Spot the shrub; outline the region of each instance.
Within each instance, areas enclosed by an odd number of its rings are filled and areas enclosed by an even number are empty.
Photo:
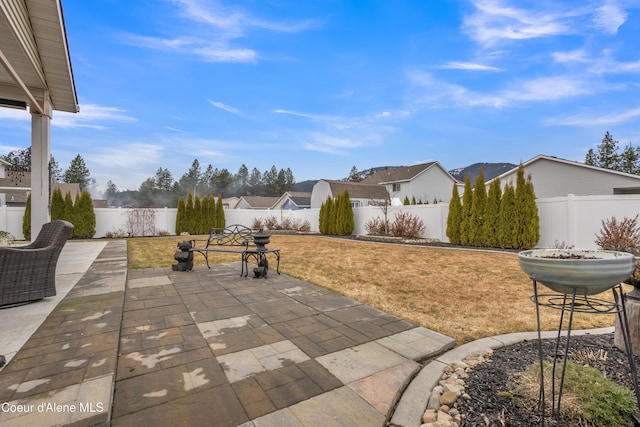
[[[596,234],[596,238],[595,242],[601,249],[619,251],[630,252],[640,256],[640,227],[638,224],[638,214],[633,218],[624,217],[620,222],[614,217],[607,220],[602,220],[602,227],[600,234]]]
[[[280,228],[284,230],[292,230],[293,228],[293,223],[290,217],[284,217],[280,225]]]
[[[369,235],[384,235],[386,231],[387,227],[385,226],[385,222],[381,217],[377,217],[371,219],[365,223],[365,229]]]
[[[311,230],[311,225],[309,221],[307,220],[306,220],[302,222],[302,224],[297,227],[297,231],[304,232],[310,232]]]
[[[264,226],[266,229],[273,230],[277,229],[278,225],[278,221],[276,217],[277,216],[270,216],[264,219]]]
[[[0,230],[0,246],[9,246],[15,241],[15,237],[10,233],[5,231]]]
[[[447,222],[446,234],[451,244],[457,245],[461,243],[460,236],[461,217],[462,207],[456,183],[454,183],[453,187],[451,200],[449,206],[449,210]]]
[[[255,229],[259,229],[263,228],[263,220],[260,218],[253,218],[252,223],[252,228]]]
[[[396,214],[395,219],[391,225],[390,231],[393,236],[415,239],[421,238],[425,231],[425,227],[423,221],[418,217],[405,212],[400,214]]]

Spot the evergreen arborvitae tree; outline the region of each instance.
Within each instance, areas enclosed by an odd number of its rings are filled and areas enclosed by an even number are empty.
[[[534,247],[539,239],[539,221],[537,207],[535,200],[535,195],[533,189],[533,185],[530,180],[525,179],[524,168],[521,164],[517,173],[515,195],[514,237],[513,247],[517,249],[528,249]]]
[[[203,230],[204,226],[203,223],[202,208],[202,204],[198,195],[194,196],[194,234],[203,234]]]
[[[59,220],[63,219],[64,213],[64,200],[61,189],[57,188],[52,192],[51,209],[51,220]]]
[[[471,182],[470,175],[467,174],[465,181],[465,184],[462,202],[461,212],[460,229],[460,244],[465,245],[470,244],[470,236],[469,232],[470,228],[472,200],[473,200]]]
[[[500,212],[500,208],[502,193],[500,180],[497,176],[491,183],[489,188],[482,233],[483,237],[483,246],[492,247],[500,247],[498,235]]]
[[[184,223],[185,231],[191,234],[195,234],[194,206],[193,197],[189,191],[185,207],[185,221]]]
[[[326,216],[325,220],[326,224],[326,234],[330,235],[335,233],[335,213],[334,204],[335,206],[334,200],[328,196],[326,204]]]
[[[178,235],[186,230],[184,225],[186,212],[185,211],[185,201],[183,197],[180,197],[178,201],[177,210],[175,232]]]
[[[93,202],[89,192],[85,190],[76,198],[74,205],[74,215],[76,219],[77,225],[74,229],[73,235],[78,238],[86,239],[91,238],[95,235],[96,219],[93,207]]]
[[[221,228],[227,227],[226,226],[226,221],[225,214],[223,206],[222,196],[223,195],[219,194],[216,206],[216,227]]]
[[[207,234],[210,227],[209,226],[209,214],[210,210],[209,201],[209,196],[203,195],[201,202],[201,234]],[[214,207],[215,209],[215,204]]]
[[[353,208],[351,203],[350,196],[347,189],[343,194],[343,214],[342,235],[351,235],[355,227],[355,222]]]
[[[514,227],[515,205],[515,191],[511,183],[507,183],[504,189],[501,201],[500,208],[498,232],[498,239],[501,248],[514,248],[513,241],[514,243]]]
[[[412,205],[417,205],[417,203],[415,197],[416,196],[413,196],[411,202]]]
[[[326,202],[322,202],[319,212],[318,223],[319,232],[322,234],[327,234],[326,229]]]
[[[526,190],[526,207],[524,210],[525,214],[526,234],[526,239],[523,240],[521,248],[524,249],[534,248],[540,239],[539,217],[534,188],[530,174],[527,178],[525,186]]]
[[[209,205],[207,225],[207,234],[211,228],[217,228],[217,203],[215,197],[212,195],[208,195],[208,205]]]
[[[22,228],[23,235],[26,240],[31,240],[31,193],[27,197],[25,209],[23,217]]]
[[[64,210],[63,219],[73,224],[74,226],[74,233],[71,235],[74,236],[75,230],[77,227],[77,220],[75,216],[74,202],[70,193],[71,192],[67,192],[65,196],[64,203]]]
[[[403,200],[403,205],[410,205],[411,203],[408,197],[408,195],[406,195],[404,201]]]
[[[449,204],[449,210],[447,222],[446,234],[451,244],[458,245],[460,244],[460,233],[461,211],[462,207],[459,196],[457,184],[454,182],[453,187],[451,200]]]
[[[482,235],[487,198],[486,188],[484,180],[484,173],[481,167],[477,177],[476,177],[474,189],[472,196],[471,210],[469,220],[468,239],[470,244],[476,246],[482,246],[483,242],[483,233]]]

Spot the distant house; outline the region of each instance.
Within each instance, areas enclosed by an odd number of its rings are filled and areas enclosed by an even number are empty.
[[[235,209],[237,205],[241,198],[233,196],[235,197],[233,197],[223,198],[222,201],[223,209]]]
[[[292,210],[307,209],[311,207],[311,192],[285,192],[278,200],[273,206],[273,209]]]
[[[391,198],[403,201],[405,197],[412,201],[415,197],[416,202],[431,203],[435,201],[449,202],[452,192],[453,185],[458,183],[439,162],[431,162],[412,166],[405,166],[387,170],[378,171],[368,177],[361,182],[364,184],[373,184],[384,185],[391,196]]]
[[[326,201],[327,197],[334,198],[348,189],[350,199],[353,206],[356,207],[381,204],[389,201],[389,194],[384,186],[377,184],[368,184],[355,182],[327,180],[321,179],[314,186],[311,195],[311,208],[320,208],[322,204]]]
[[[239,200],[234,209],[273,209],[274,204],[278,201],[278,197],[252,196],[242,196]]]
[[[633,194],[640,194],[640,176],[611,170],[545,155],[539,155],[522,164],[526,176],[530,175],[537,198],[563,197],[571,194],[579,196],[598,195]],[[503,187],[510,181],[515,186],[518,166],[498,176]]]
[[[3,168],[9,164],[7,164],[0,166],[0,205],[19,207],[26,205],[27,198],[30,193],[31,183],[31,173],[27,172],[11,172]],[[60,183],[54,182],[51,187],[51,191],[58,189],[61,190],[63,197],[69,192],[74,200],[81,193],[79,184],[75,183]],[[0,161],[4,163],[8,162]]]

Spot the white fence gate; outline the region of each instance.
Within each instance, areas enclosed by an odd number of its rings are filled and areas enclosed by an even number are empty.
[[[614,217],[621,219],[625,217],[633,218],[640,213],[640,195],[582,196],[569,195],[564,197],[537,199],[539,213],[541,238],[537,247],[552,247],[559,244],[588,249],[596,249],[595,239],[602,226],[602,221]],[[174,234],[177,208],[142,209],[146,214],[134,209],[120,208],[96,208],[96,238],[104,237],[110,234],[134,235],[135,222],[153,222],[150,228],[146,223],[142,229],[153,230],[153,234],[165,233]],[[420,218],[424,223],[426,230],[424,237],[447,242],[446,227],[448,212],[448,203],[437,204],[388,207],[387,218],[392,222],[397,214],[407,212]],[[225,210],[226,224],[240,224],[251,226],[256,218],[263,219],[274,217],[280,224],[286,217],[298,222],[309,221],[312,231],[318,231],[319,209],[308,209],[295,211],[281,210],[244,210]],[[19,240],[23,240],[22,227],[24,208],[2,206],[0,210],[0,230],[8,231]],[[355,222],[354,234],[366,234],[365,225],[369,220],[377,217],[384,218],[384,210],[379,207],[369,206],[354,208]]]

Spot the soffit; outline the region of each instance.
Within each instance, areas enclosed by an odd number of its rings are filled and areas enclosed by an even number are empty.
[[[62,6],[60,0],[0,0],[0,50],[24,84],[37,100],[43,99],[47,91],[54,110],[77,113],[79,111],[66,35]],[[5,67],[0,66],[0,97],[30,103],[29,98],[15,81]]]

